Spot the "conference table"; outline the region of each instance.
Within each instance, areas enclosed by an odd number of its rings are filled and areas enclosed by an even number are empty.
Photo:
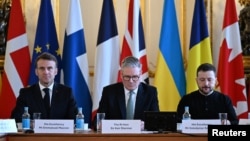
[[[115,133],[115,134],[105,134],[97,132],[92,131],[88,131],[88,132],[75,133],[71,134],[67,134],[49,133],[26,133],[20,132],[16,133],[12,133],[4,135],[0,138],[0,141],[63,141],[81,141],[85,140],[90,141],[113,141],[117,140],[122,141],[153,141],[151,140],[164,141],[168,140],[171,141],[207,141],[207,134],[185,134],[177,132],[178,133],[145,133],[127,134],[129,133],[123,134],[119,133],[119,134]]]

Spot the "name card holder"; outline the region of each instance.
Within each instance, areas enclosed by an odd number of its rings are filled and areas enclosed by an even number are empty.
[[[181,124],[182,128],[181,126],[182,130],[182,133],[208,133],[208,125],[220,125],[221,123],[222,122],[218,119],[212,120],[214,119],[209,119],[205,120],[182,120],[182,126]]]
[[[104,133],[141,133],[141,120],[102,120],[102,128],[101,132]]]
[[[250,119],[239,119],[239,125],[250,125]]]
[[[46,120],[38,119],[40,120],[35,120],[34,125],[34,132],[37,133],[74,133],[74,120]]]
[[[16,123],[14,119],[0,119],[0,134],[3,133],[17,133],[17,128]]]

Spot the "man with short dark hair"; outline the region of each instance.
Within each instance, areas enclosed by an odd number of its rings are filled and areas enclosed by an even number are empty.
[[[239,120],[238,121],[237,116],[231,100],[229,96],[226,95],[214,90],[217,80],[216,75],[216,71],[215,67],[211,64],[207,63],[204,63],[199,66],[196,73],[197,75],[196,81],[198,86],[198,90],[194,91],[189,94],[183,96],[179,103],[177,108],[178,118],[178,122],[181,122],[182,118],[182,114],[184,113],[184,108],[185,106],[189,106],[189,111],[191,115],[191,119],[219,119],[219,113],[227,113],[228,115],[228,120],[232,123],[230,124],[234,125],[238,124]]]
[[[75,119],[77,112],[77,107],[76,102],[74,98],[73,93],[71,88],[61,84],[55,83],[54,79],[57,74],[58,69],[57,66],[57,59],[51,54],[46,52],[41,54],[41,55],[37,57],[36,62],[35,74],[38,76],[39,80],[37,83],[25,88],[21,88],[16,103],[16,105],[11,114],[11,118],[15,118],[16,122],[22,122],[22,115],[24,111],[24,107],[29,107],[29,114],[31,115],[31,119],[33,119],[33,113],[37,113],[37,112],[41,113],[41,119]]]

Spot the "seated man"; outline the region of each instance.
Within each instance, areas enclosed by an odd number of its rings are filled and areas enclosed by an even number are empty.
[[[13,118],[18,122],[22,122],[22,115],[24,111],[24,107],[28,107],[29,113],[32,119],[33,113],[37,112],[41,113],[41,119],[75,119],[77,112],[77,106],[71,88],[61,84],[54,82],[55,75],[56,75],[58,70],[57,67],[57,62],[56,58],[52,54],[46,53],[42,53],[36,60],[36,65],[35,72],[38,77],[39,81],[37,83],[25,88],[21,88],[16,103],[16,105],[12,111],[11,118]],[[46,102],[46,96],[49,99]],[[48,90],[48,94],[44,89]]]
[[[191,119],[219,119],[219,113],[227,113],[228,115],[228,120],[232,123],[230,124],[234,125],[238,124],[239,120],[238,119],[230,98],[226,95],[214,90],[217,79],[216,76],[216,71],[215,67],[211,64],[207,63],[204,63],[199,66],[197,70],[197,76],[196,81],[198,86],[198,90],[194,91],[187,95],[183,96],[178,105],[177,110],[178,118],[178,122],[182,122],[182,116],[184,112],[184,108],[185,106],[189,106],[189,111],[191,115]]]
[[[105,113],[105,119],[139,119],[144,120],[144,111],[159,111],[158,99],[157,94],[157,89],[154,87],[146,84],[141,81],[142,66],[140,62],[137,58],[131,56],[126,58],[122,61],[121,70],[121,76],[122,82],[115,83],[110,85],[103,88],[102,95],[97,112]],[[134,99],[130,107],[129,102],[131,98]],[[94,125],[96,124],[94,120]],[[131,111],[128,109],[132,109]]]

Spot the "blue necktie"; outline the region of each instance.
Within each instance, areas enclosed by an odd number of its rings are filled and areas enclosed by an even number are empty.
[[[132,91],[129,92],[129,97],[127,105],[127,112],[126,110],[127,113],[126,118],[129,119],[133,119],[134,117],[134,102],[135,104],[134,99],[134,95],[133,97],[134,92]]]

